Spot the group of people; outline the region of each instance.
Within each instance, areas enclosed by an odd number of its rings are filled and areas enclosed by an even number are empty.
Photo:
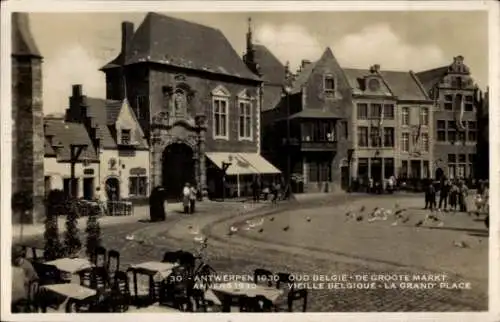
[[[428,186],[425,192],[425,209],[441,209],[445,211],[452,210],[450,211],[468,212],[467,198],[469,191],[468,187],[463,180],[450,180],[445,178],[439,182],[438,186],[431,182]],[[479,182],[477,193],[483,196],[488,193],[488,182]],[[439,204],[436,203],[436,198],[439,191]]]
[[[152,190],[151,194],[149,198],[150,214],[150,218],[152,222],[165,221],[166,217],[166,208],[167,198],[166,191],[164,187],[158,186]],[[185,183],[184,187],[182,191],[182,200],[184,213],[189,214],[193,214],[195,211],[196,201],[198,196],[198,192],[195,186],[189,183]]]
[[[261,198],[261,195],[263,195],[263,200],[265,201],[269,200],[269,196],[271,196],[271,202],[276,203],[281,193],[285,199],[289,193],[288,189],[283,190],[284,186],[279,180],[271,183],[267,184],[262,183],[259,179],[255,179],[251,185],[253,200],[255,202],[259,202]]]

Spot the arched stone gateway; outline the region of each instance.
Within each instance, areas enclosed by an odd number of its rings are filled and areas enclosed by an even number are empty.
[[[111,201],[115,201],[120,199],[120,183],[118,178],[114,177],[110,177],[106,180],[105,185],[107,199]]]
[[[162,184],[166,191],[167,198],[173,200],[179,200],[181,197],[183,187],[185,183],[196,184],[195,167],[196,162],[195,158],[195,154],[192,147],[184,143],[176,142],[166,146],[162,156]]]

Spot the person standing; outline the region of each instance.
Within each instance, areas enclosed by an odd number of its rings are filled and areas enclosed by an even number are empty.
[[[185,215],[190,213],[190,198],[191,192],[190,185],[189,183],[185,183],[185,185],[183,189],[183,205]]]
[[[104,193],[101,191],[100,187],[97,187],[96,190],[96,197],[97,203],[99,207],[101,214],[101,215],[106,216],[108,215],[106,198],[105,197]]]
[[[449,196],[449,201],[451,210],[456,211],[457,207],[458,195],[459,189],[455,181],[451,186]]]
[[[447,180],[445,180],[442,185],[441,188],[439,200],[439,209],[443,209],[445,212],[447,209],[448,199],[451,187],[450,182]]]
[[[257,178],[255,178],[252,183],[251,187],[252,191],[253,199],[254,202],[259,202],[260,186],[260,184]]]
[[[195,211],[196,200],[197,194],[197,190],[194,184],[193,184],[190,189],[190,193],[189,198],[190,206],[189,204],[190,209],[189,209],[191,214],[193,214]]]
[[[432,210],[435,208],[436,204],[436,193],[434,185],[433,186],[432,181],[428,186],[425,195],[426,202],[425,207],[424,209],[428,209]]]
[[[152,191],[149,198],[150,214],[150,219],[152,222],[163,221],[166,219],[165,208],[165,191],[163,187],[157,185]]]
[[[467,212],[468,207],[467,206],[468,187],[466,185],[464,181],[461,181],[460,183],[459,196],[459,201],[460,211],[463,212]]]

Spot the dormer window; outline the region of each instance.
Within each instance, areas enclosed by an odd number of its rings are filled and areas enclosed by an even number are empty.
[[[328,94],[334,94],[335,90],[335,79],[333,75],[325,75],[324,78],[324,92]]]
[[[129,129],[122,129],[120,135],[120,141],[122,145],[129,145],[132,143],[131,140],[131,130]]]
[[[368,80],[368,89],[371,91],[376,91],[380,88],[380,84],[379,80],[375,78],[372,78]]]

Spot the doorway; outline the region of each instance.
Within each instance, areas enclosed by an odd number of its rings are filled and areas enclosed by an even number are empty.
[[[163,154],[162,171],[162,184],[165,189],[167,198],[171,200],[180,200],[185,183],[196,184],[195,179],[195,163],[193,150],[188,145],[181,143],[174,143],[166,147]]]
[[[94,199],[94,178],[84,178],[83,181],[83,198],[86,200],[90,200]]]
[[[106,180],[105,186],[106,184],[106,189],[107,199],[110,201],[116,201],[120,199],[120,186],[118,178],[112,177],[111,177]]]

